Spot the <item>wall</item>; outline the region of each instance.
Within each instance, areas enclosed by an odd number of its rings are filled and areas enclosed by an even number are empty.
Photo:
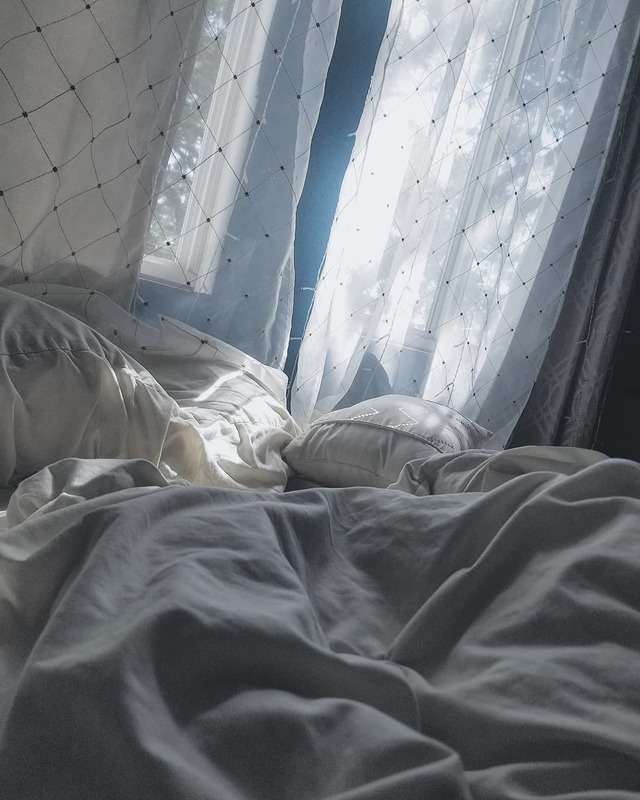
[[[637,273],[619,340],[616,354],[610,370],[610,380],[604,404],[597,438],[593,448],[614,457],[622,457],[640,461],[640,273]]]

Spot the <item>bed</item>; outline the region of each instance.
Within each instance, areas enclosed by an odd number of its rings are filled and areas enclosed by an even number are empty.
[[[640,797],[640,464],[583,450],[555,448],[482,449],[482,428],[431,406],[426,423],[407,397],[393,410],[393,398],[333,413],[302,431],[285,411],[282,379],[244,356],[168,321],[161,332],[140,332],[125,316],[115,333],[101,328],[100,299],[61,289],[44,296],[31,287],[21,291],[0,290],[4,345],[4,418],[0,441],[5,511],[0,527],[0,794],[3,800],[113,798],[204,800],[409,800],[413,798],[623,800]],[[38,430],[44,396],[56,419]],[[69,412],[60,383],[69,398],[84,390],[86,400]],[[100,392],[89,399],[97,375]]]

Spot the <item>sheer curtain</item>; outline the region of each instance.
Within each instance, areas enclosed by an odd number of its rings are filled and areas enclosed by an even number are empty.
[[[277,367],[286,355],[292,304],[292,252],[296,203],[304,181],[310,144],[338,25],[340,0],[89,0],[7,0],[3,5],[0,39],[0,284],[29,283],[66,285],[103,293],[126,309],[135,308],[152,320],[156,310],[171,313]]]
[[[493,446],[504,446],[529,396],[562,304],[583,230],[591,208],[637,36],[639,8],[626,0],[520,0],[516,1],[395,0],[372,82],[369,100],[357,134],[352,159],[345,178],[323,270],[301,346],[292,399],[293,412],[301,420],[365,398],[389,392],[426,397],[451,406],[494,431]]]
[[[133,298],[149,219],[149,204],[163,143],[159,133],[167,127],[180,76],[178,65],[194,16],[194,2],[151,3],[104,0],[92,3],[8,0],[3,6],[0,52],[0,257],[2,282],[45,281],[95,288],[126,307]]]

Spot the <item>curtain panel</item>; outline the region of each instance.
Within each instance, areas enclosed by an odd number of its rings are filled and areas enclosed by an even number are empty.
[[[495,432],[491,445],[504,447],[529,396],[564,301],[585,223],[592,209],[637,36],[639,8],[626,0],[552,0],[460,2],[456,0],[395,0],[372,82],[371,90],[343,187],[322,273],[302,343],[292,397],[294,415],[306,420],[341,406],[389,392],[424,397],[451,406]]]
[[[8,0],[3,6],[0,46],[0,256],[2,284],[33,280],[91,287],[127,307],[133,298],[140,267],[153,193],[153,184],[162,153],[164,132],[168,125],[180,77],[179,64],[197,6],[192,0],[150,3],[122,0],[101,0],[91,3]]]
[[[8,0],[3,5],[0,56],[0,282],[5,285],[21,282],[55,283],[103,293],[127,309],[137,306],[151,321],[158,310],[191,322],[196,310],[198,327],[270,365],[281,366],[286,355],[292,311],[294,213],[305,177],[308,155],[339,20],[340,0],[96,0],[80,3],[75,0]]]
[[[532,392],[512,435],[510,445],[544,444],[592,448],[595,443],[611,365],[640,258],[640,61],[635,58],[601,186],[579,250],[563,307],[551,338],[548,350]]]

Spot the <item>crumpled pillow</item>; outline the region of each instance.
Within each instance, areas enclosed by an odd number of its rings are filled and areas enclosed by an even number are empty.
[[[157,465],[160,459],[170,421],[176,410],[176,404],[147,372],[106,339],[66,313],[37,300],[0,287],[0,486],[13,485],[47,465],[66,457],[93,458],[143,458]]]
[[[283,456],[295,474],[320,485],[330,487],[369,486],[385,488],[396,482],[403,467],[410,461],[440,453],[449,453],[478,448],[490,437],[490,432],[453,409],[428,400],[398,395],[385,395],[347,408],[331,412],[317,419],[285,448]]]
[[[96,458],[145,458],[156,464],[165,478],[221,488],[284,489],[290,472],[280,452],[300,430],[286,408],[286,376],[223,342],[167,317],[159,318],[159,330],[136,320],[132,315],[95,290],[32,282],[9,287],[8,295],[14,320],[20,316],[16,302],[32,303],[38,314],[12,345],[12,351],[16,353],[35,331],[47,327],[55,348],[73,351],[75,367],[81,366],[76,351],[85,349],[87,342],[115,366],[116,379],[123,380],[118,369],[125,363],[129,380],[142,382],[161,407],[162,423],[153,428],[153,408],[148,420],[138,418],[144,391],[139,387],[135,402],[125,416],[109,394],[99,398],[103,418],[111,416],[98,432],[94,448],[78,447],[74,439],[47,430],[45,409],[39,409],[38,435],[54,436],[53,446],[36,456],[36,443],[19,436],[21,451],[28,445],[28,471],[21,470],[17,480],[47,464],[67,457]],[[130,437],[130,442],[121,441],[126,426],[135,431],[141,422],[147,425],[146,441]],[[66,392],[72,395],[66,406],[71,411],[82,395],[70,380]],[[0,435],[8,447],[10,422],[0,420]],[[109,428],[121,439],[104,442]],[[48,382],[58,384],[58,379],[51,375]],[[23,388],[36,384],[26,379]]]

